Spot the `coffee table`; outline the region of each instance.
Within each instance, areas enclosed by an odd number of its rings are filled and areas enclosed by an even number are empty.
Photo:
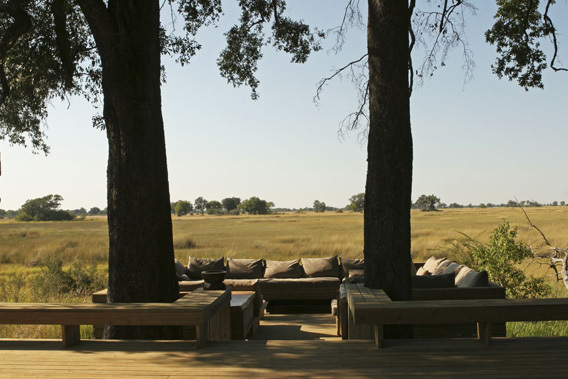
[[[254,317],[254,305],[255,291],[232,291],[230,304],[231,316],[231,340],[243,340],[251,336],[255,329],[254,325],[258,326],[259,320]]]

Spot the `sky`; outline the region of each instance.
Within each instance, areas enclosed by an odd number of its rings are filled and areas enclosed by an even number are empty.
[[[216,61],[224,43],[223,33],[235,23],[238,15],[232,2],[226,2],[225,15],[217,26],[204,29],[196,36],[203,47],[188,66],[181,67],[166,57],[167,81],[162,88],[162,95],[171,200],[195,200],[198,196],[219,201],[226,197],[248,198],[254,195],[271,202],[281,209],[311,207],[316,199],[334,207],[346,206],[351,196],[364,191],[366,172],[366,144],[355,131],[340,138],[338,131],[341,120],[357,106],[355,88],[346,80],[333,82],[327,86],[318,104],[313,101],[317,83],[334,69],[360,57],[366,50],[366,27],[350,29],[342,52],[332,53],[333,39],[323,41],[323,50],[313,54],[305,64],[292,64],[288,55],[266,46],[258,71],[260,99],[252,101],[249,88],[233,88],[219,74]],[[567,95],[568,73],[547,71],[544,76],[544,90],[525,91],[514,82],[498,79],[490,70],[496,56],[495,48],[484,42],[484,33],[491,25],[495,8],[493,1],[476,2],[477,14],[467,18],[467,37],[476,65],[473,79],[465,84],[460,50],[451,53],[445,66],[414,90],[411,100],[411,120],[414,144],[413,201],[423,194],[434,194],[447,204],[505,203],[508,199],[535,200],[544,203],[568,200],[568,178],[566,174],[568,129]],[[51,194],[62,195],[64,209],[106,207],[106,172],[108,148],[105,132],[91,128],[91,117],[95,112],[90,104],[78,97],[65,102],[54,101],[50,106],[46,132],[51,150],[49,156],[1,141],[2,171],[0,178],[0,209],[17,209],[27,200]],[[307,1],[289,0],[287,14],[325,31],[340,24],[345,1],[313,0]],[[559,30],[560,58],[568,66],[568,26],[559,21],[568,19],[568,2],[559,0],[552,15]],[[417,48],[412,61],[419,62],[422,51]]]

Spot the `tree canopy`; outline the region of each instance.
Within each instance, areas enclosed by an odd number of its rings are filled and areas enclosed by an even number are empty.
[[[17,221],[59,221],[72,220],[76,217],[69,212],[58,209],[63,199],[60,195],[54,194],[56,195],[49,195],[39,198],[28,200],[21,207],[16,218]]]

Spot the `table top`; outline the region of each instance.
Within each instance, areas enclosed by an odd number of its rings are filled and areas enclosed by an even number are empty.
[[[231,308],[246,308],[249,304],[253,302],[255,296],[255,292],[253,291],[232,291],[231,296],[231,302],[230,304]]]

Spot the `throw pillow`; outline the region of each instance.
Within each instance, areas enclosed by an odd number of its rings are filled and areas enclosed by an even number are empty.
[[[175,270],[178,277],[179,279],[179,276],[187,274],[186,273],[186,268],[179,260],[175,259],[174,260],[175,266]]]
[[[472,270],[458,283],[458,287],[488,287],[488,275],[486,271],[482,271],[480,272]]]
[[[412,276],[412,287],[416,289],[442,288],[450,288],[455,287],[455,276],[452,272],[451,274],[434,275],[426,276]]]
[[[190,279],[187,275],[183,274],[181,275],[177,275],[178,281],[190,281]]]
[[[287,261],[275,261],[267,260],[264,275],[265,278],[299,278],[303,275],[302,268],[299,263],[299,259],[295,260]]]
[[[466,266],[463,266],[456,275],[456,285],[462,280],[464,279],[466,275],[473,271],[472,269]]]
[[[364,277],[364,270],[354,269],[350,270],[349,271],[349,277],[350,279],[356,277]]]
[[[301,260],[304,272],[309,277],[333,277],[340,278],[340,270],[338,262],[337,255],[332,257],[324,258],[302,258]]]
[[[261,259],[243,259],[227,258],[227,278],[232,279],[255,279],[262,278],[264,273],[263,260]]]
[[[364,269],[364,259],[358,259],[342,258],[340,259],[341,263],[341,268],[342,274],[344,278],[348,278],[349,276],[349,270],[354,269],[360,269],[360,270]]]
[[[218,270],[224,270],[224,257],[210,259],[206,258],[189,257],[188,276],[193,280],[202,280],[201,271]]]
[[[448,260],[444,260],[433,273],[433,275],[438,275],[443,274],[445,269],[452,263],[454,263],[455,262]]]
[[[455,262],[452,262],[446,267],[442,274],[446,274],[453,273],[457,275],[458,273],[464,266],[459,264]]]
[[[430,276],[431,274],[432,273],[426,270],[422,267],[421,267],[417,270],[416,275],[417,276]]]
[[[428,271],[433,273],[443,261],[447,260],[447,258],[436,258],[434,255],[427,260],[423,266],[424,269]]]

